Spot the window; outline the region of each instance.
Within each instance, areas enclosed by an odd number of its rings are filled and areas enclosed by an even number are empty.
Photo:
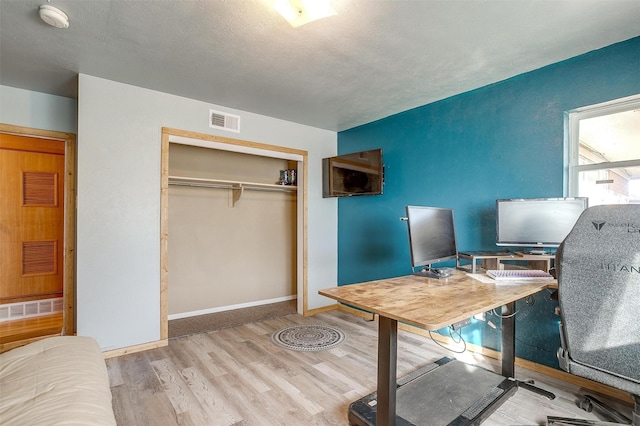
[[[607,103],[582,108],[568,112],[568,142],[566,159],[567,173],[567,195],[589,197],[589,205],[640,203],[640,94]]]

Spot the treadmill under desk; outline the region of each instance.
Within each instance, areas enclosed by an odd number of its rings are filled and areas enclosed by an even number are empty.
[[[396,395],[396,426],[449,426],[478,425],[488,417],[517,390],[517,382],[477,366],[469,365],[450,357],[445,357],[398,380]],[[372,426],[376,424],[376,391],[350,404],[348,417],[350,426]]]

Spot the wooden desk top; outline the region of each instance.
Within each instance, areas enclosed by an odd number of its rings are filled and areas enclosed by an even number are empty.
[[[468,276],[463,272],[457,271],[451,276],[444,279],[432,279],[413,275],[342,286],[320,290],[319,294],[382,316],[430,330],[437,330],[446,326],[528,296],[546,288],[556,281],[542,282],[527,282],[492,284],[483,283]]]

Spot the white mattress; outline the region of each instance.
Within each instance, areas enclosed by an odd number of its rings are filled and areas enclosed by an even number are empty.
[[[46,339],[0,354],[0,424],[4,426],[18,425],[22,426],[88,425],[116,425],[112,407],[108,375],[104,358],[96,341],[87,337],[63,336]]]

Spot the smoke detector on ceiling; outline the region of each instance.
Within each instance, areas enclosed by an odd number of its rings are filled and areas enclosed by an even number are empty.
[[[69,27],[69,23],[68,16],[63,12],[57,8],[53,6],[47,5],[41,5],[39,8],[39,14],[42,20],[48,24],[54,27],[64,29]]]

